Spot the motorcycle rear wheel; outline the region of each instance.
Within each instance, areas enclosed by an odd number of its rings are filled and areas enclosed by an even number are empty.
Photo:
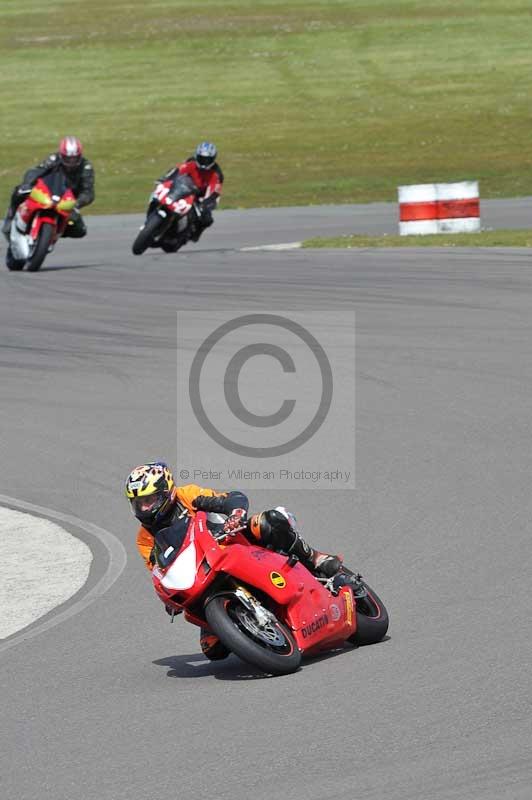
[[[384,605],[376,593],[363,581],[361,581],[362,586],[366,589],[367,597],[356,600],[356,611],[357,627],[355,633],[350,637],[348,641],[357,646],[362,646],[376,643],[382,640],[387,632],[389,624],[389,619],[387,611]]]
[[[38,271],[44,261],[53,238],[55,228],[51,223],[43,222],[39,232],[38,238],[33,252],[27,264],[27,271],[32,272]]]
[[[245,661],[272,675],[288,674],[296,671],[301,664],[301,653],[292,635],[286,626],[277,620],[265,628],[260,628],[257,624],[254,616],[234,594],[229,593],[224,596],[216,596],[209,601],[205,608],[205,615],[210,627],[226,647]]]
[[[158,230],[166,220],[157,213],[152,213],[148,218],[145,224],[138,234],[132,246],[132,252],[136,255],[142,255],[151,243]]]

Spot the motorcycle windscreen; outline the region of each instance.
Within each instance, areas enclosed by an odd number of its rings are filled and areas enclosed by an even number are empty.
[[[172,590],[185,590],[190,588],[194,585],[197,570],[196,547],[193,538],[190,543],[175,559],[161,580],[161,584],[167,589]]]
[[[63,196],[69,187],[68,184],[67,179],[61,169],[55,169],[43,176],[39,179],[39,183],[44,184],[49,191],[51,195],[60,198]]]
[[[168,197],[174,200],[184,197],[190,194],[199,194],[199,191],[191,177],[187,175],[182,175],[178,174],[174,179]]]
[[[153,533],[154,538],[161,551],[164,552],[170,547],[175,551],[179,550],[184,542],[190,521],[190,517],[187,515],[178,517],[171,525],[163,528]]]

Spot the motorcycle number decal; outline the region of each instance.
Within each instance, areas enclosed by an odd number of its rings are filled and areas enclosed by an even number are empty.
[[[351,625],[353,621],[353,601],[351,593],[352,592],[346,591],[343,596],[346,608],[346,618],[349,625]]]
[[[177,212],[183,214],[189,210],[191,205],[182,198],[178,200],[173,204],[173,209]]]
[[[169,187],[164,186],[163,184],[159,184],[153,193],[154,197],[155,197],[160,200],[163,200],[166,195],[167,195],[169,191]]]
[[[286,582],[283,576],[279,573],[274,571],[270,573],[270,579],[273,585],[280,589],[286,587]]]

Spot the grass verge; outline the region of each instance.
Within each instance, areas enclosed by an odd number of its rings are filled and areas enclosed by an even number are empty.
[[[363,235],[355,235],[331,238],[317,237],[304,241],[302,246],[306,248],[339,248],[428,247],[532,247],[532,229],[508,230],[501,229],[494,231],[482,231],[478,233],[448,234],[406,236],[392,235],[371,236]]]
[[[1,134],[0,195],[6,197],[24,170],[55,148],[61,134],[79,135],[96,167],[97,183],[96,213],[142,210],[154,178],[206,137],[217,141],[226,177],[225,207],[313,204],[394,200],[399,184],[479,179],[482,198],[532,194],[531,104],[532,87],[531,0],[275,0],[204,0],[201,4],[180,0],[114,0],[2,0],[0,7]]]

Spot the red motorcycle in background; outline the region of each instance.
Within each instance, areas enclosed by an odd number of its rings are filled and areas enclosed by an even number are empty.
[[[269,674],[279,675],[297,671],[302,658],[342,647],[347,642],[357,646],[379,642],[388,630],[388,614],[380,599],[361,577],[347,570],[331,579],[318,579],[294,557],[280,554],[251,544],[241,532],[227,534],[223,532],[223,515],[199,513],[192,519],[184,517],[155,536],[156,563],[151,574],[155,591],[170,613],[183,613],[188,622],[211,630],[232,653]]]
[[[53,248],[58,239],[64,232],[70,215],[76,205],[76,197],[66,185],[65,179],[61,172],[57,171],[38,179],[28,197],[18,208],[11,226],[9,245],[6,258],[6,267],[12,271],[21,271],[27,264],[27,270],[31,272],[39,270],[46,256]]]
[[[138,255],[144,253],[147,248],[160,248],[165,252],[176,252],[181,247],[195,234],[195,222],[198,217],[195,204],[199,195],[199,191],[190,176],[178,174],[172,178],[158,182],[150,198],[145,221],[133,243],[132,250],[133,254]]]

